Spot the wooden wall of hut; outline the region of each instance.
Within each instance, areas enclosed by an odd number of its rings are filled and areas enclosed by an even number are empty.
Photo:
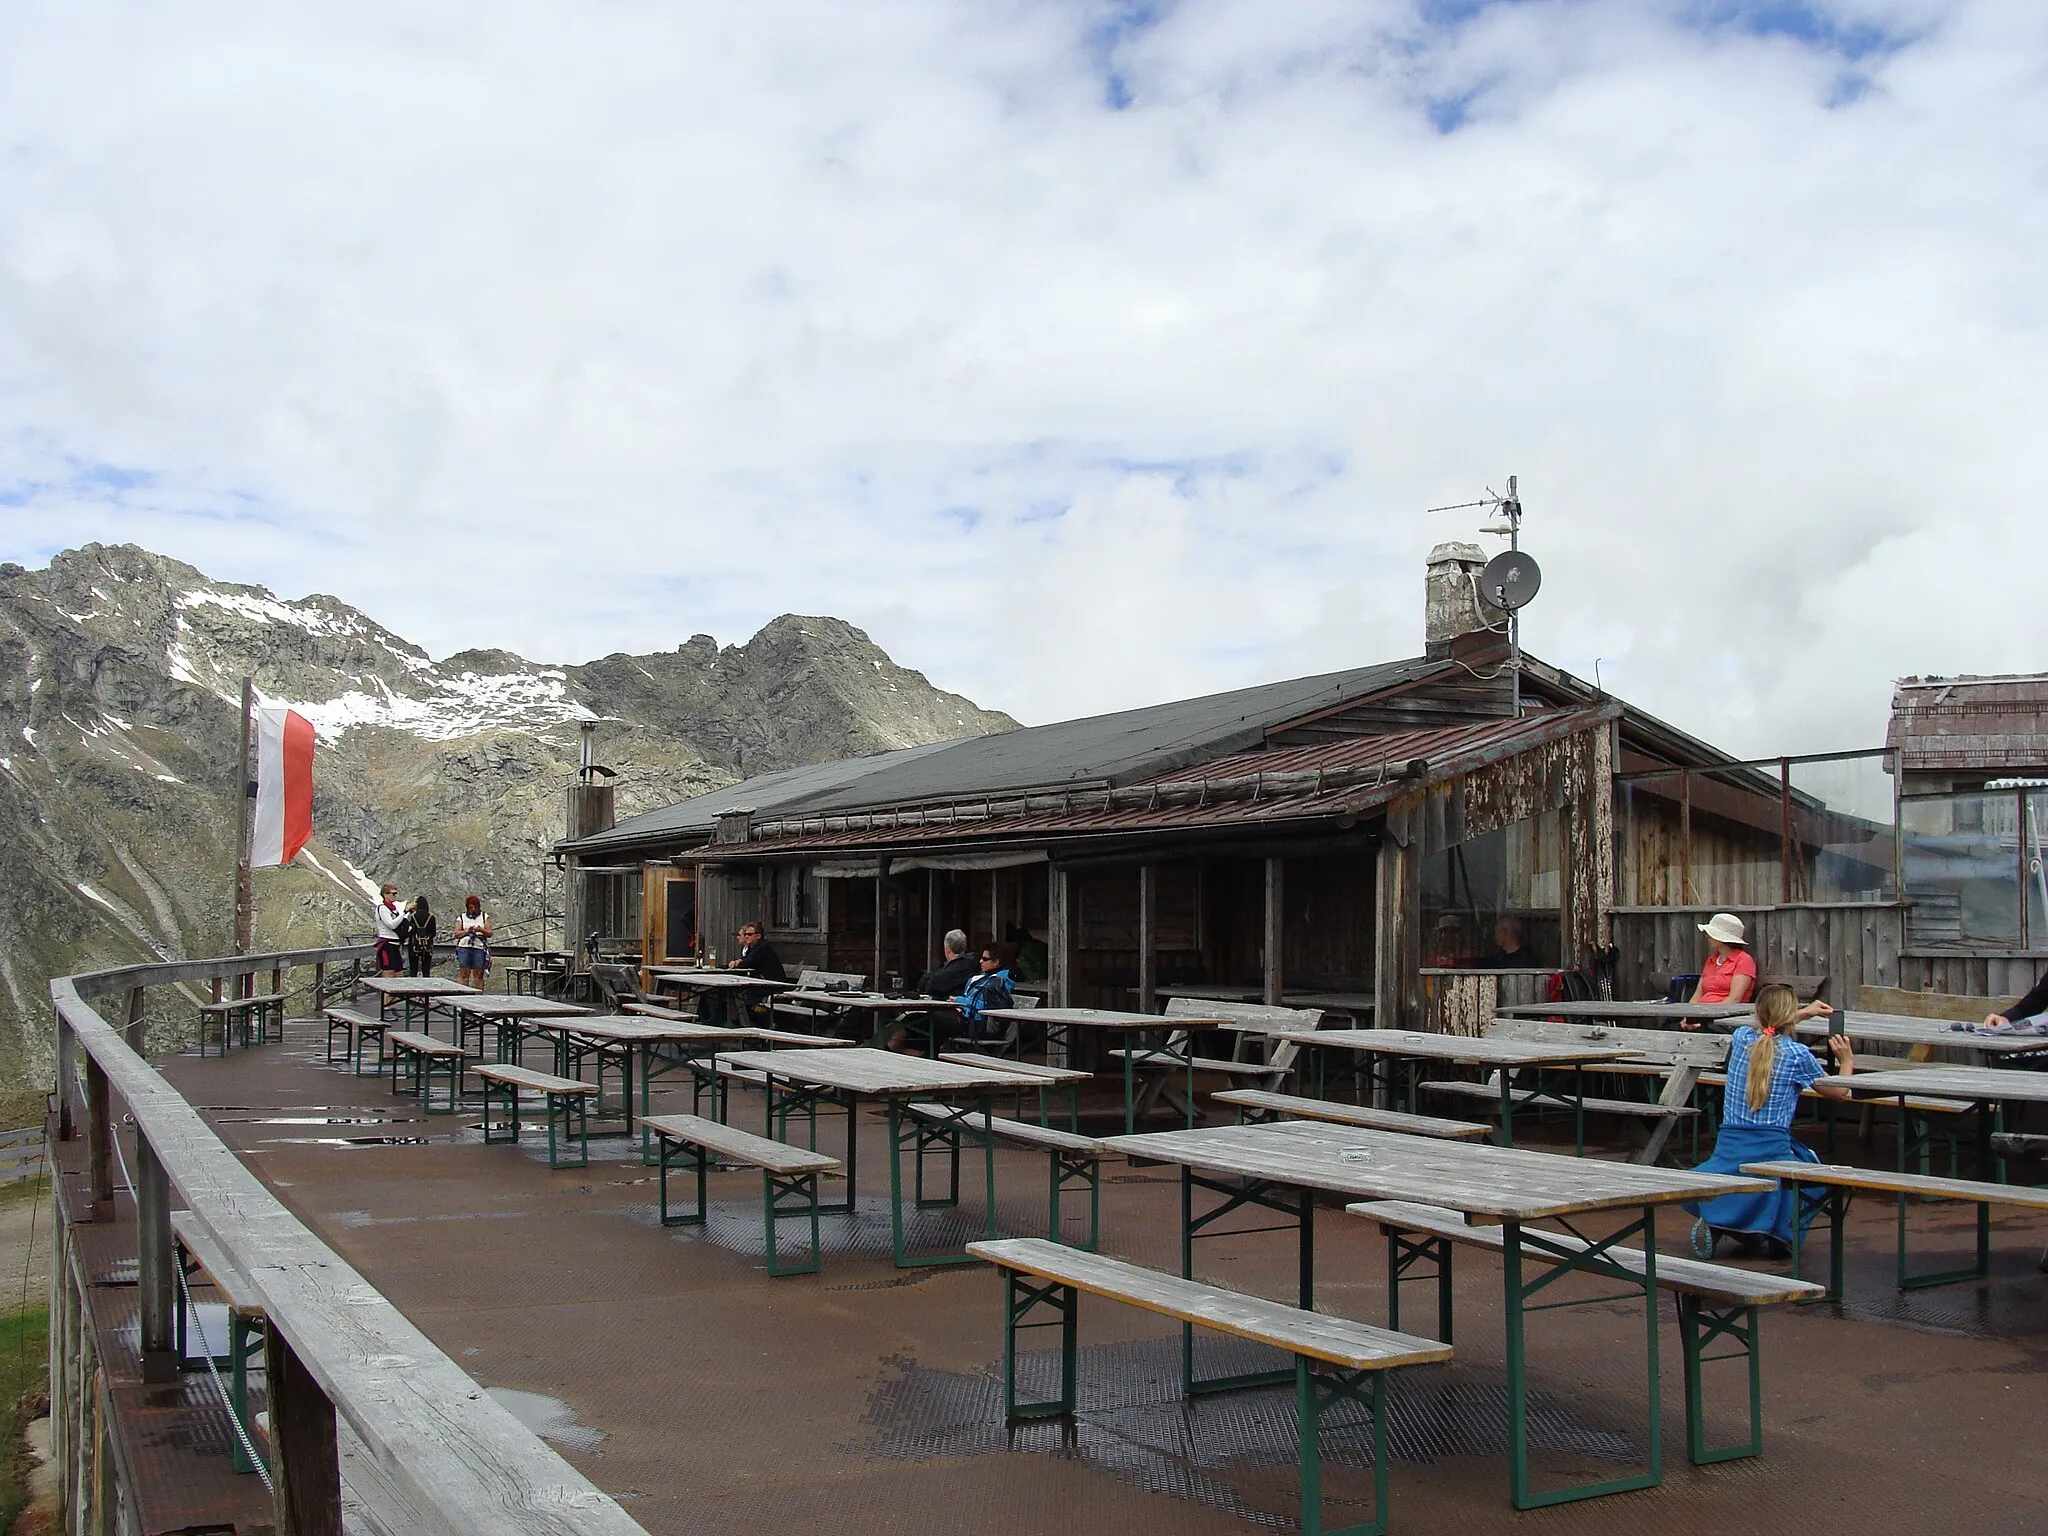
[[[737,953],[736,931],[744,921],[767,921],[765,884],[762,869],[749,865],[706,864],[698,866],[698,901],[699,931],[706,949],[715,954],[722,965]]]
[[[2048,968],[2048,956],[1990,952],[1906,950],[1904,942],[1907,907],[1902,904],[1783,905],[1759,906],[1732,905],[1677,908],[1616,907],[1612,927],[1618,954],[1615,993],[1623,998],[1662,996],[1671,975],[1697,973],[1705,944],[1696,927],[1718,911],[1732,911],[1742,919],[1762,974],[1828,975],[1827,1000],[1855,1008],[1861,987],[1898,988],[2010,1001],[2025,992]]]

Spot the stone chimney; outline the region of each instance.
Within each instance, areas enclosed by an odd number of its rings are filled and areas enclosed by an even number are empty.
[[[1473,543],[1454,541],[1437,544],[1428,554],[1425,590],[1425,655],[1432,660],[1450,657],[1455,645],[1460,654],[1476,645],[1485,649],[1492,640],[1505,645],[1504,632],[1496,635],[1491,626],[1505,626],[1507,613],[1480,599],[1476,578],[1488,560],[1484,551]]]

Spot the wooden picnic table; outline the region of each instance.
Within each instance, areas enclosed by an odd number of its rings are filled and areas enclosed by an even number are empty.
[[[1952,1029],[1948,1021],[1854,1011],[1841,1011],[1834,1016],[1853,1043],[1904,1045],[1913,1049],[1940,1047],[1992,1057],[2036,1051],[2048,1052],[2048,1036],[1993,1034]],[[1830,1020],[1814,1019],[1798,1025],[1798,1034],[1806,1039],[1829,1034]]]
[[[1714,1004],[1655,1000],[1604,1000],[1600,999],[1502,1005],[1495,1010],[1497,1017],[1591,1019],[1617,1022],[1661,1021],[1668,1020],[1703,1023],[1748,1018],[1754,1010],[1751,1002]]]
[[[1186,1073],[1186,1089],[1182,1097],[1188,1126],[1195,1125],[1193,1052],[1188,1032],[1195,1029],[1232,1027],[1230,1018],[1165,1017],[1161,1015],[1082,1008],[984,1009],[982,1018],[1038,1024],[1046,1029],[1049,1059],[1057,1046],[1061,1065],[1071,1060],[1072,1031],[1089,1030],[1126,1035],[1123,1057],[1125,1134],[1135,1131],[1138,1067],[1160,1065],[1169,1075],[1178,1069]],[[1148,1035],[1160,1036],[1156,1041],[1142,1038]]]
[[[1306,1121],[1292,1121],[1120,1136],[1105,1144],[1136,1159],[1176,1164],[1182,1169],[1183,1275],[1193,1280],[1195,1240],[1240,1234],[1206,1227],[1248,1207],[1279,1214],[1297,1229],[1299,1307],[1313,1309],[1315,1193],[1330,1192],[1355,1200],[1402,1200],[1448,1208],[1503,1228],[1511,1499],[1522,1509],[1656,1485],[1662,1476],[1654,1216],[1659,1206],[1770,1189],[1768,1182],[1739,1176],[1710,1175]],[[1537,1293],[1564,1269],[1596,1276],[1608,1286],[1599,1297],[1550,1305],[1613,1305],[1617,1284],[1630,1298],[1640,1296],[1647,1330],[1648,1471],[1560,1490],[1532,1491],[1528,1462],[1526,1316]],[[1619,1231],[1581,1246],[1568,1240],[1572,1218],[1605,1211],[1636,1213]],[[1190,1391],[1252,1385],[1268,1373],[1195,1380],[1191,1331],[1183,1330],[1183,1383]],[[1627,1269],[1604,1255],[1635,1237],[1647,1258],[1640,1270]],[[1193,1197],[1197,1188],[1218,1197],[1218,1204],[1198,1214]],[[1525,1254],[1542,1258],[1535,1280],[1524,1284]],[[1528,1224],[1553,1220],[1568,1228],[1565,1239]]]
[[[1513,1148],[1513,1115],[1516,1109],[1546,1101],[1573,1108],[1578,1142],[1583,1145],[1583,1066],[1626,1060],[1641,1054],[1631,1049],[1588,1043],[1558,1043],[1457,1036],[1429,1032],[1381,1029],[1348,1030],[1271,1031],[1271,1038],[1293,1040],[1305,1049],[1353,1051],[1364,1059],[1362,1074],[1371,1082],[1375,1060],[1381,1056],[1399,1059],[1407,1078],[1405,1100],[1409,1113],[1417,1112],[1416,1071],[1423,1060],[1494,1068],[1499,1078],[1499,1137],[1502,1148]],[[1561,1068],[1571,1069],[1572,1090],[1569,1096],[1544,1084],[1543,1072]],[[1536,1069],[1537,1083],[1519,1089],[1513,1081],[1516,1070]]]
[[[903,1227],[902,1155],[907,1146],[913,1154],[918,1207],[957,1205],[959,1198],[959,1154],[962,1141],[981,1145],[984,1151],[986,1236],[996,1237],[995,1136],[987,1127],[993,1116],[991,1100],[996,1090],[1038,1089],[1042,1078],[867,1048],[720,1052],[719,1062],[765,1077],[767,1135],[787,1142],[790,1119],[800,1114],[813,1115],[819,1103],[839,1104],[846,1110],[845,1203],[835,1208],[851,1213],[856,1199],[858,1100],[866,1097],[886,1102],[890,1141],[890,1187],[893,1254],[898,1268],[977,1262],[963,1250],[912,1255],[907,1252]],[[924,1157],[935,1148],[945,1151],[951,1170],[950,1193],[942,1199],[924,1197]],[[909,1100],[933,1101],[946,1111],[941,1118],[904,1112]],[[972,1120],[976,1113],[984,1118],[979,1129]]]
[[[1374,1013],[1377,1001],[1373,994],[1336,991],[1283,991],[1281,1006],[1309,1008],[1313,1007],[1357,1017]],[[1162,998],[1187,998],[1200,1001],[1261,1004],[1265,995],[1262,988],[1196,984],[1174,984],[1155,987],[1155,994]],[[1127,991],[1135,995],[1139,989],[1131,986]]]
[[[715,1004],[715,1017],[704,1022],[741,1022],[749,993],[771,994],[796,990],[795,983],[765,980],[743,972],[725,969],[658,967],[650,972],[658,987],[671,986],[705,995],[704,1004]]]
[[[484,1028],[494,1022],[498,1027],[497,1061],[518,1062],[519,1054],[516,1043],[508,1054],[506,1042],[508,1031],[515,1042],[525,1038],[517,1026],[517,1020],[541,1017],[557,1017],[590,1014],[589,1007],[531,995],[508,993],[474,993],[458,999],[449,999],[445,1005],[453,1018],[456,1041],[466,1046],[469,1028],[473,1025],[477,1032],[477,1057],[484,1054]]]
[[[1865,1071],[1822,1079],[1820,1083],[1844,1087],[1862,1098],[1890,1098],[1896,1101],[1898,1132],[1898,1172],[1908,1172],[1910,1159],[1921,1150],[1928,1133],[1918,1122],[1924,1118],[1914,1110],[1915,1100],[1947,1100],[1970,1106],[1975,1118],[1977,1165],[1979,1177],[1990,1177],[1994,1153],[1991,1139],[1999,1109],[2006,1103],[2048,1103],[2048,1073],[1965,1065],[1936,1065],[1909,1069]]]
[[[957,1005],[950,999],[893,996],[885,993],[799,989],[778,994],[775,1001],[777,1007],[788,1004],[804,1007],[818,1013],[837,1011],[865,1013],[873,1019],[870,1043],[880,1047],[898,1018],[906,1012],[957,1011]],[[932,1051],[926,1054],[936,1054],[935,1040]]]
[[[461,983],[437,977],[372,977],[362,977],[359,984],[379,995],[379,1018],[387,1018],[389,1006],[394,1000],[401,1002],[402,1019],[409,1021],[416,1015],[423,1020],[430,1019],[435,1000],[476,994],[476,989]]]

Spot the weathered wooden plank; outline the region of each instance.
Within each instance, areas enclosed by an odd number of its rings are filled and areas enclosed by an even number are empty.
[[[1314,1120],[1454,1140],[1481,1140],[1491,1135],[1491,1128],[1485,1124],[1354,1105],[1256,1089],[1225,1090],[1212,1096],[1215,1102]]]
[[[1044,1150],[1053,1150],[1081,1156],[1099,1158],[1111,1155],[1111,1151],[1101,1139],[1022,1121],[975,1112],[957,1116],[945,1105],[912,1103],[905,1105],[906,1112],[931,1122],[956,1123],[999,1139]]]
[[[941,1052],[938,1059],[962,1065],[1009,1073],[1027,1075],[1048,1085],[1064,1085],[1090,1080],[1094,1074],[1077,1070],[1011,1061],[1005,1058],[970,1052]]]
[[[480,1078],[553,1096],[586,1096],[598,1093],[597,1085],[511,1064],[480,1063],[471,1068],[472,1073]]]
[[[782,1174],[792,1174],[829,1171],[841,1167],[840,1159],[764,1137],[690,1113],[644,1116],[640,1123],[658,1137],[699,1147],[729,1159]]]
[[[159,1154],[183,1203],[245,1271],[272,1327],[281,1332],[392,1485],[416,1502],[418,1531],[436,1536],[629,1536],[642,1530],[621,1508],[494,1402],[385,1298],[284,1208],[178,1094],[82,1001],[68,977],[50,984],[63,1030],[105,1066],[112,1086]],[[99,973],[124,988],[132,973]],[[352,949],[311,952],[347,956]]]
[[[1487,1038],[1530,1041],[1555,1045],[1586,1044],[1625,1047],[1634,1053],[1631,1064],[1669,1066],[1685,1064],[1716,1068],[1725,1064],[1731,1041],[1727,1035],[1671,1030],[1638,1029],[1537,1019],[1510,1019],[1497,1022]]]
[[[406,1051],[437,1059],[461,1059],[466,1054],[461,1044],[446,1041],[418,1032],[394,1031],[387,1035],[386,1042],[389,1049]]]
[[[967,1252],[989,1263],[1297,1354],[1358,1370],[1438,1362],[1452,1358],[1451,1346],[1234,1292],[1041,1239],[1021,1238],[969,1243]]]
[[[1595,1210],[1652,1205],[1769,1189],[1762,1181],[1412,1136],[1394,1132],[1295,1121],[1110,1137],[1111,1147],[1134,1158],[1179,1164],[1227,1177],[1246,1177],[1365,1198],[1418,1200],[1478,1215],[1531,1220]]]
[[[1825,1287],[1815,1283],[1660,1253],[1655,1257],[1658,1288],[1743,1305],[1768,1305],[1816,1299],[1826,1294]],[[1505,1236],[1499,1227],[1468,1225],[1452,1210],[1413,1202],[1379,1201],[1348,1205],[1346,1212],[1380,1222],[1384,1227],[1442,1237],[1458,1243],[1500,1251],[1505,1248]],[[1646,1273],[1646,1254],[1640,1249],[1608,1247],[1603,1255],[1625,1271],[1640,1276]],[[1592,1245],[1574,1235],[1543,1231],[1543,1244],[1583,1253]],[[1564,1263],[1563,1257],[1527,1243],[1521,1249],[1524,1259],[1555,1266]]]
[[[375,951],[369,946],[331,946],[311,949],[147,964],[81,973],[65,978],[80,1001],[103,996],[114,991],[244,976],[281,967],[372,960]]]
[[[1794,1160],[1770,1160],[1743,1165],[1743,1171],[1763,1177],[1887,1193],[1905,1193],[1930,1198],[1975,1202],[2048,1210],[2048,1187],[2003,1184],[1828,1164],[1815,1164]]]
[[[1635,1054],[1631,1049],[1598,1045],[1550,1045],[1500,1039],[1452,1037],[1420,1031],[1366,1030],[1273,1031],[1272,1038],[1318,1046],[1470,1064],[1519,1066],[1558,1065],[1628,1059]]]
[[[980,1089],[1037,1088],[1042,1080],[1021,1072],[988,1070],[944,1061],[924,1060],[895,1052],[869,1049],[796,1049],[780,1051],[721,1052],[718,1060],[741,1069],[760,1072],[779,1079],[838,1089],[851,1093],[884,1097],[942,1093]]]
[[[1823,1083],[1847,1087],[1859,1095],[1917,1095],[1921,1097],[1986,1102],[2008,1101],[2048,1103],[2048,1074],[1980,1067],[1943,1065],[1909,1070],[1864,1072],[1821,1079]]]

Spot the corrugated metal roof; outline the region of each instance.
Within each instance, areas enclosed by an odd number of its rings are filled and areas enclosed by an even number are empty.
[[[1424,783],[1441,780],[1604,724],[1620,715],[1619,704],[1599,708],[1548,712],[1528,717],[1267,751],[1237,753],[1208,762],[1199,774],[1176,768],[1135,785],[1013,796],[898,812],[867,810],[792,814],[780,835],[772,822],[755,841],[718,852],[741,858],[862,848],[898,848],[948,842],[1015,841],[1168,832],[1181,829],[1249,829],[1360,817]]]
[[[1896,684],[1887,743],[1901,751],[1902,767],[1906,772],[1952,770],[2022,771],[2048,766],[2048,676],[2034,675],[1907,679]]]
[[[762,776],[621,823],[603,834],[567,846],[586,853],[650,840],[684,842],[708,836],[719,811],[748,807],[760,817],[834,813],[1043,789],[1127,784],[1256,746],[1271,726],[1454,668],[1452,663],[1413,658],[1380,665],[1267,684],[1230,692]]]

